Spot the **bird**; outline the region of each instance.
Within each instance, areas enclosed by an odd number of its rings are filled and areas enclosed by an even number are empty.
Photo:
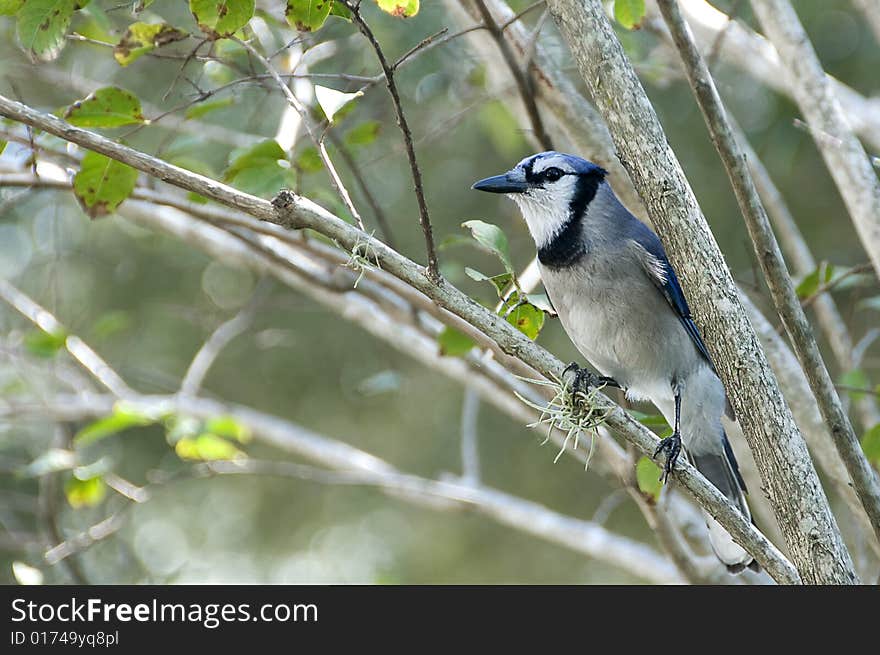
[[[506,173],[482,179],[472,185],[474,190],[505,195],[516,202],[537,249],[538,267],[545,290],[571,342],[600,375],[572,363],[562,376],[570,390],[607,385],[621,388],[632,401],[652,401],[674,431],[661,441],[653,456],[666,455],[660,480],[667,480],[682,450],[695,467],[750,521],[746,487],[722,423],[723,414],[734,417],[726,393],[690,311],[678,279],[656,234],[621,203],[607,180],[607,170],[576,155],[547,151],[528,156]],[[758,570],[753,558],[706,512],[711,550],[731,572],[738,573],[747,567]]]

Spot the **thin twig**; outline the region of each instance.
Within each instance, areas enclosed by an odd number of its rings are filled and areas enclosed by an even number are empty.
[[[11,306],[46,333],[64,338],[64,344],[69,353],[103,386],[116,396],[124,398],[134,393],[122,379],[99,355],[80,339],[74,335],[69,335],[63,325],[50,313],[6,280],[0,278],[0,297]]]
[[[412,177],[419,210],[419,220],[424,236],[427,253],[426,275],[430,281],[437,284],[441,281],[432,227],[423,188],[421,171],[417,161],[411,132],[407,121],[394,77],[394,71],[372,31],[360,13],[359,3],[344,0],[344,4],[350,9],[353,19],[375,52],[385,76],[385,81],[395,110],[398,126],[402,133]]]

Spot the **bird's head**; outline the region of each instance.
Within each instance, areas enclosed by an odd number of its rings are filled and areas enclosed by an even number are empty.
[[[476,190],[507,195],[517,203],[536,243],[539,248],[551,242],[573,220],[579,219],[603,182],[607,171],[583,158],[572,155],[549,151],[529,156],[521,161],[508,172],[478,181],[471,187]]]

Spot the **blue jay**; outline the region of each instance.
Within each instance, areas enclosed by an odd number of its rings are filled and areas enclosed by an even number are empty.
[[[744,484],[720,419],[730,411],[723,387],[696,326],[676,276],[656,235],[622,205],[605,179],[606,170],[579,157],[550,151],[525,158],[507,173],[478,181],[472,189],[503,194],[516,201],[536,245],[542,282],[569,338],[601,377],[573,364],[567,368],[563,379],[576,389],[606,384],[622,388],[630,399],[652,401],[673,428],[673,435],[662,440],[654,455],[665,454],[662,480],[670,475],[683,444],[690,461],[750,520]],[[733,573],[753,564],[753,558],[707,513],[710,541],[715,554]]]

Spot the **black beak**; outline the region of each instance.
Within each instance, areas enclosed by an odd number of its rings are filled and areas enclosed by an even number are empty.
[[[529,188],[525,181],[518,180],[512,177],[510,173],[506,173],[481,180],[472,185],[472,189],[493,193],[500,193],[504,194],[515,193],[523,193]]]

